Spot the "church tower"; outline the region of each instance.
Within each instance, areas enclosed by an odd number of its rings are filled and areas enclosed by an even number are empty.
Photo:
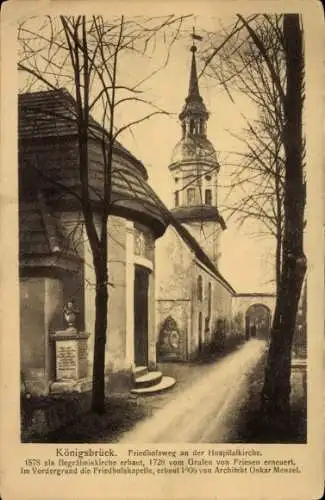
[[[207,137],[207,123],[209,114],[199,91],[196,63],[196,54],[197,48],[194,43],[194,38],[200,38],[193,34],[193,43],[191,47],[191,62],[189,88],[185,103],[179,117],[181,126],[182,136],[173,151],[169,167],[173,180],[174,204],[172,212],[179,222],[185,225],[217,268],[218,263],[219,247],[218,243],[221,230],[225,229],[225,224],[217,209],[217,193],[219,165],[214,147]]]

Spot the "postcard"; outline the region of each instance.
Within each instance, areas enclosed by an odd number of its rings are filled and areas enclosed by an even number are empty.
[[[170,2],[137,0],[104,2],[9,0],[1,8],[1,481],[0,489],[3,500],[42,499],[294,499],[321,498],[324,486],[324,220],[324,60],[323,13],[319,2],[237,1]]]

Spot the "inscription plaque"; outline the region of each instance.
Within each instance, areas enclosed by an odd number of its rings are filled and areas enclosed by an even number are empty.
[[[51,335],[51,339],[55,344],[56,368],[56,382],[60,382],[64,383],[73,381],[78,382],[78,380],[87,378],[88,374],[88,345],[87,340],[90,334],[83,332],[79,332],[74,328],[69,328],[63,331],[58,331]]]
[[[73,340],[60,340],[56,342],[56,374],[58,380],[71,379],[78,379],[78,348],[77,341]]]

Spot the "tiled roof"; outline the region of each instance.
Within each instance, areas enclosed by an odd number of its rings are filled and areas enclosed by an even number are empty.
[[[196,256],[215,276],[219,278],[220,281],[230,289],[233,294],[236,293],[232,286],[225,279],[215,266],[197,241],[183,225],[179,223],[177,219],[172,215],[171,219],[171,223],[176,229],[182,238],[187,244],[194,252]]]
[[[225,229],[226,227],[224,220],[215,206],[203,205],[199,205],[195,206],[181,206],[173,209],[172,212],[176,219],[180,222],[184,223],[194,221],[212,221],[219,222],[222,228]]]
[[[36,137],[40,139],[55,137],[61,137],[71,135],[77,135],[76,108],[76,102],[72,95],[64,88],[59,89],[19,94],[18,99],[19,125],[18,123],[19,139],[31,139]],[[115,141],[114,148],[114,152],[128,157],[139,168],[146,179],[148,177],[144,165],[129,151],[119,142]],[[99,137],[103,130],[102,126],[90,116],[90,122],[91,134]]]
[[[24,203],[20,203],[19,224],[19,230],[20,256],[25,258],[38,256],[39,257],[44,257],[56,255],[64,256],[66,258],[76,260],[80,260],[73,248],[70,245],[68,239],[64,237],[59,221],[52,215],[41,192],[39,191],[36,198],[32,202]]]

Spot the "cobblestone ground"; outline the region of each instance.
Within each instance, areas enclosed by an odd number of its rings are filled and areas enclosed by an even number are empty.
[[[255,366],[265,350],[265,342],[253,339],[232,353],[212,364],[161,364],[160,368],[164,374],[173,376],[178,380],[174,388],[163,394],[152,396],[141,397],[139,402],[145,404],[148,408],[148,416],[145,420],[138,422],[132,430],[121,435],[119,442],[124,443],[139,442],[143,443],[166,442],[231,442],[231,437],[238,420],[240,408],[244,405],[247,392],[247,376]]]

